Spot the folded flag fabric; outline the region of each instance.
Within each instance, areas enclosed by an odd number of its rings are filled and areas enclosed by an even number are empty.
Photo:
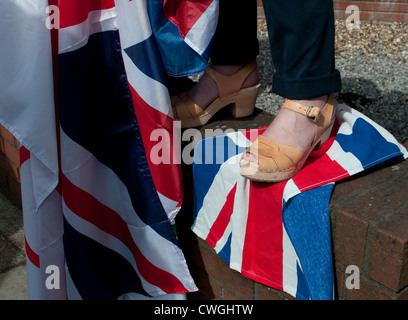
[[[198,1],[190,0],[148,0],[148,6],[150,19],[154,36],[157,41],[164,65],[168,74],[172,76],[183,76],[197,74],[203,70],[207,65],[209,54],[218,20],[219,4],[219,0],[202,0]]]
[[[312,152],[303,169],[290,180],[274,184],[256,182],[243,178],[239,173],[239,158],[244,151],[266,128],[228,133],[202,139],[196,143],[193,164],[195,219],[192,229],[195,234],[206,241],[231,267],[250,279],[288,293],[298,299],[334,299],[334,286],[329,213],[328,208],[330,198],[335,182],[388,160],[401,161],[408,157],[407,151],[391,134],[362,114],[345,105],[338,105],[336,111],[336,122],[330,138],[318,152]]]
[[[1,87],[0,98],[0,122],[21,142],[21,180],[27,261],[29,299],[117,299],[134,293],[144,297],[168,296],[197,290],[175,235],[173,223],[182,203],[181,166],[176,163],[158,163],[149,155],[157,142],[150,136],[153,130],[159,128],[167,132],[168,142],[165,152],[177,155],[177,145],[173,145],[173,121],[169,95],[165,83],[165,72],[159,51],[151,29],[146,0],[49,0],[2,0],[0,4],[0,39],[7,45],[0,52]]]

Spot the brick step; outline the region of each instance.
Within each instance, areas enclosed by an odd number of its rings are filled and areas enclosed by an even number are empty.
[[[378,299],[385,300],[408,299],[408,203],[406,182],[408,181],[408,160],[394,165],[381,165],[336,183],[329,206],[330,211],[333,245],[336,298],[348,300],[359,299],[371,300]],[[189,295],[189,299],[260,299],[294,299],[290,295],[257,283],[243,276],[229,267],[206,242],[195,236],[190,229],[192,221],[192,179],[191,166],[183,165],[183,174],[185,193],[183,207],[177,218],[180,242],[193,276],[200,291]],[[219,115],[209,124],[200,129],[201,134],[220,128],[224,131],[231,128],[235,130],[257,128],[268,125],[273,117],[267,113],[257,110],[253,116],[242,120],[234,120],[226,113]],[[360,288],[347,288],[346,281],[350,281],[349,276],[358,274],[347,269],[348,265],[358,271]]]
[[[330,214],[332,227],[336,290],[337,298],[342,299],[408,299],[408,202],[407,195],[408,161],[393,165],[381,165],[349,178],[336,183],[330,203]],[[191,166],[183,165],[183,174],[185,193],[183,207],[177,218],[180,242],[192,273],[200,291],[189,295],[189,299],[272,299],[294,299],[289,295],[250,280],[230,268],[205,242],[198,238],[191,232],[193,199]],[[1,185],[21,207],[21,198],[19,185],[18,142],[7,130],[0,126],[0,166]],[[268,125],[274,117],[256,108],[255,113],[250,117],[234,121],[228,111],[221,111],[213,121],[199,130],[204,137],[207,130],[214,133],[216,129],[224,131],[230,128],[234,130],[258,128]],[[346,268],[354,265],[360,273],[360,289],[347,289],[346,282],[350,274]],[[404,145],[408,147],[408,142]]]
[[[339,296],[346,299],[408,299],[408,189],[407,185],[408,177],[408,161],[393,165],[381,165],[336,184],[330,203],[330,208],[338,289]],[[354,265],[359,268],[362,281],[360,290],[349,290],[344,286],[345,266]],[[407,148],[408,143],[404,143]]]

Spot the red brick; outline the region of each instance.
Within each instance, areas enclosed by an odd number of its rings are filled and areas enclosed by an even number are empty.
[[[345,17],[345,11],[343,10],[334,10],[334,13],[335,19],[344,19]]]
[[[370,20],[399,21],[408,21],[408,1],[404,0],[367,0],[363,1],[357,0],[335,0],[333,4],[335,11],[335,19],[346,19],[345,9],[350,5],[357,5],[360,9],[360,20]],[[258,8],[258,18],[264,19],[264,12],[262,2],[263,1],[257,0]]]
[[[362,183],[368,185],[370,180],[378,177],[378,186],[370,187],[366,190],[362,191],[349,202],[341,207],[342,210],[351,213],[359,219],[371,222],[376,220],[382,217],[391,210],[400,206],[406,199],[406,181],[408,181],[408,161],[403,162],[396,165],[396,166],[384,168],[382,172],[374,172],[372,177],[367,177],[367,181]],[[357,184],[357,180],[352,182]]]
[[[408,210],[407,207],[389,217],[380,223],[373,229],[370,241],[370,252],[368,268],[368,276],[372,279],[397,292],[408,284]]]
[[[336,220],[334,235],[334,259],[346,265],[356,265],[361,269],[363,265],[366,245],[366,241],[369,223],[366,221],[357,217],[353,214],[343,210],[338,210]]]
[[[368,3],[362,2],[361,5],[361,10],[364,11],[368,11],[385,12],[390,12],[391,10],[391,4],[389,3]]]
[[[393,4],[391,10],[392,12],[407,13],[408,13],[408,5],[407,3],[403,4],[402,3],[400,4]]]
[[[197,250],[193,252],[193,260],[201,269],[205,271],[216,280],[222,284],[233,292],[240,297],[248,300],[253,299],[254,291],[254,286],[253,281],[243,276],[238,272],[229,268],[229,267],[222,258],[215,254],[215,251],[211,251],[199,245]]]
[[[290,300],[294,300],[295,298],[286,293],[282,292],[270,287],[265,286],[260,284],[256,284],[257,288],[257,300],[283,300],[287,299]]]
[[[257,10],[257,17],[260,18],[265,18],[265,15],[263,7],[262,8],[258,7]]]
[[[214,299],[219,300],[221,297],[222,288],[220,284],[209,276],[207,273],[196,267],[190,266],[189,268],[192,276],[195,282],[200,294],[206,299]]]
[[[232,292],[227,289],[224,289],[223,294],[223,300],[242,300],[238,297]]]
[[[391,179],[390,177],[393,173],[393,168],[389,166],[377,166],[373,168],[366,170],[361,173],[340,181],[336,183],[333,192],[330,202],[331,207],[343,201],[348,199],[353,196],[368,188],[370,188],[375,185],[380,185],[386,182]]]
[[[393,292],[390,290],[372,281],[362,278],[360,281],[360,289],[355,289],[347,290],[346,295],[346,300],[403,300],[407,299],[408,295],[408,290],[406,289],[398,293]]]
[[[8,184],[7,179],[7,177],[4,171],[2,170],[0,170],[0,189],[5,191],[9,192]]]
[[[8,142],[13,145],[17,145],[17,141],[13,135],[6,129],[1,125],[0,126],[0,136],[1,136]]]
[[[14,165],[19,166],[20,161],[20,157],[19,150],[16,146],[15,144],[11,145],[8,141],[4,141],[4,153],[6,156]]]
[[[340,299],[343,298],[344,292],[343,288],[344,286],[344,277],[345,269],[343,265],[338,262],[334,262],[334,270],[335,282],[336,298]]]
[[[405,0],[374,0],[377,2],[390,2],[403,3],[407,1]],[[374,1],[372,0],[364,0],[367,1]]]
[[[333,5],[334,7],[334,9],[342,10],[346,10],[347,7],[351,5],[357,5],[355,6],[360,7],[360,5],[355,1],[334,1]]]
[[[375,20],[385,21],[396,22],[403,22],[405,17],[404,14],[396,13],[389,13],[375,12],[374,17]]]
[[[21,200],[21,184],[17,181],[14,180],[9,177],[7,177],[7,181],[9,189],[12,195],[12,199],[16,201],[18,205]]]
[[[20,181],[19,174],[19,167],[13,164],[7,159],[5,155],[1,154],[0,155],[0,167],[5,173],[7,175],[12,178],[16,181]]]
[[[374,18],[374,12],[360,12],[360,20],[373,20]]]

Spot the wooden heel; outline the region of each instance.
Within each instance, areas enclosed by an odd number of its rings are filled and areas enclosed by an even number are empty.
[[[258,94],[260,85],[259,83],[249,88],[241,89],[238,95],[235,99],[235,103],[231,105],[230,110],[235,119],[236,118],[246,117],[252,115],[255,107],[256,101]]]

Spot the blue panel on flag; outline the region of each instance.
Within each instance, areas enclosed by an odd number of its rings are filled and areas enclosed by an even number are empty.
[[[302,265],[302,269],[307,276],[307,284],[313,294],[312,299],[333,299],[333,271],[331,246],[330,219],[328,209],[329,202],[334,185],[330,184],[303,192],[292,198],[285,204],[283,214],[283,222],[288,235],[291,240]]]
[[[61,75],[59,82],[60,123],[63,130],[70,138],[93,154],[98,160],[113,171],[126,186],[135,210],[141,219],[162,236],[177,245],[177,240],[170,227],[167,215],[164,210],[158,197],[148,166],[144,147],[128,86],[121,55],[118,31],[108,31],[90,36],[87,45],[75,51],[59,55],[59,71]]]
[[[161,58],[154,38],[151,36],[145,40],[134,45],[124,50],[136,66],[145,74],[151,78],[166,85],[166,81],[164,75],[165,73]],[[149,54],[145,55],[147,51]]]
[[[337,134],[336,139],[345,152],[349,152],[358,158],[364,168],[365,169],[397,156],[401,155],[401,150],[393,143],[388,142],[380,133],[378,130],[369,123],[363,119],[359,118],[355,122],[353,126],[353,134],[348,135],[342,134]],[[376,147],[362,148],[362,146],[367,145],[368,141],[372,141],[369,143]]]
[[[298,282],[297,281],[296,298],[298,300],[308,300],[310,299],[310,295],[307,283],[305,277],[305,276],[300,267],[298,263],[296,263],[297,274],[297,278]]]
[[[152,31],[156,39],[164,65],[168,74],[174,76],[183,76],[196,74],[204,70],[207,65],[208,56],[201,56],[188,45],[181,36],[177,26],[167,19],[163,11],[163,0],[151,0],[147,2],[150,20],[152,27]]]
[[[123,256],[112,250],[83,235],[70,226],[71,225],[64,219],[64,246],[66,262],[70,275],[79,293],[84,300],[115,300],[121,295],[130,292],[134,292],[149,296],[142,287],[140,280],[132,266]]]
[[[223,248],[218,254],[228,265],[230,264],[231,248],[231,246],[232,232],[229,236],[227,241]]]
[[[198,141],[194,149],[193,169],[194,181],[200,182],[196,185],[194,185],[195,197],[195,202],[194,219],[202,205],[205,196],[211,186],[215,177],[220,169],[222,164],[230,158],[240,153],[244,152],[246,148],[240,147],[234,143],[234,141],[225,134],[218,135],[202,139]]]

